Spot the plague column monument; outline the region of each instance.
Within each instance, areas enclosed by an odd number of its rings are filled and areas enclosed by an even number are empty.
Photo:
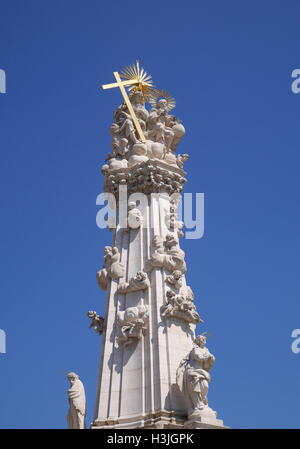
[[[103,89],[114,88],[120,89],[124,102],[115,110],[110,131],[112,138],[112,150],[101,169],[104,176],[104,190],[110,206],[115,213],[111,220],[112,242],[105,246],[103,264],[97,273],[97,281],[100,289],[106,291],[106,312],[103,318],[92,310],[87,314],[92,320],[91,327],[99,334],[103,334],[103,342],[94,417],[92,429],[171,428],[175,429],[192,428],[223,428],[223,423],[208,405],[208,393],[211,369],[215,359],[206,347],[206,334],[195,335],[196,324],[203,322],[195,307],[193,289],[187,284],[185,255],[178,240],[183,236],[183,224],[177,217],[177,209],[182,189],[186,180],[183,166],[188,154],[177,154],[177,147],[185,133],[184,125],[170,112],[175,106],[175,101],[166,91],[155,89],[151,78],[137,63],[120,72],[114,72],[116,82],[103,86]]]

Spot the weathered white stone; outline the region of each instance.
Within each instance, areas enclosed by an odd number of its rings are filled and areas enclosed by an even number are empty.
[[[85,429],[86,401],[84,387],[78,375],[73,372],[69,372],[67,377],[70,382],[70,387],[67,392],[68,395],[69,407],[67,418],[68,424],[69,429]]]
[[[185,154],[176,156],[176,148],[185,133],[185,129],[181,122],[169,113],[171,106],[167,99],[162,98],[157,101],[153,99],[151,102],[152,108],[149,113],[145,106],[145,98],[141,92],[136,91],[130,97],[132,106],[143,132],[147,139],[145,143],[140,142],[131,116],[127,108],[126,104],[121,104],[114,113],[114,121],[110,129],[112,140],[112,147],[113,151],[107,157],[107,163],[102,168],[102,172],[106,174],[110,170],[122,168],[132,167],[150,159],[164,160],[169,165],[182,168],[189,155]]]
[[[99,288],[106,290],[108,285],[109,278],[114,279],[118,279],[123,277],[125,270],[124,265],[120,261],[120,255],[119,251],[117,247],[106,246],[104,249],[104,267],[96,273],[96,278],[98,282]]]
[[[142,271],[138,271],[136,275],[129,280],[129,282],[124,282],[120,284],[118,288],[118,292],[124,294],[136,291],[143,290],[147,289],[150,285],[147,273],[146,273]]]
[[[162,316],[168,318],[176,318],[183,321],[190,323],[196,324],[203,321],[200,317],[196,310],[194,303],[194,298],[192,290],[188,287],[185,286],[178,294],[173,291],[169,289],[166,293],[166,304],[162,305],[161,314]]]
[[[216,412],[211,409],[208,405],[208,390],[210,379],[210,370],[215,361],[215,358],[206,347],[206,338],[204,334],[196,336],[195,341],[195,345],[191,351],[182,359],[176,373],[176,382],[182,395],[186,401],[188,414],[188,425],[196,425],[194,423],[203,423],[217,425]]]
[[[141,211],[136,207],[136,203],[134,202],[129,202],[128,205],[128,217],[127,219],[128,227],[132,229],[137,229],[141,227],[139,226],[142,226],[144,220]]]
[[[169,195],[180,193],[186,180],[183,165],[188,158],[187,154],[176,155],[177,146],[186,132],[182,123],[169,113],[172,105],[166,98],[151,101],[151,111],[145,107],[145,97],[136,88],[130,96],[131,103],[147,142],[140,141],[126,105],[120,105],[115,112],[111,130],[113,150],[102,169],[105,176],[104,190],[122,198],[119,186],[126,186],[129,196],[144,193],[147,199],[139,203],[127,198],[129,211],[124,214],[125,228],[117,209],[116,218],[116,228],[113,232],[112,246],[105,249],[104,266],[96,275],[101,289],[107,290],[107,310],[94,418],[92,428],[186,428],[222,427],[222,422],[205,402],[207,396],[209,369],[206,364],[214,358],[206,352],[204,366],[198,367],[188,363],[193,357],[196,324],[202,322],[193,302],[193,292],[187,285],[185,276],[186,270],[185,255],[179,244],[179,237],[183,236],[183,224],[177,217],[175,200],[170,201]],[[192,379],[192,369],[198,383],[196,389],[187,386],[187,379]],[[179,370],[183,381],[181,385]]]
[[[132,343],[137,340],[140,340],[147,329],[149,316],[148,313],[148,306],[138,305],[140,306],[126,308],[124,311],[119,311],[117,315],[117,320],[121,330],[121,334],[118,338],[119,345],[124,345],[124,347]]]

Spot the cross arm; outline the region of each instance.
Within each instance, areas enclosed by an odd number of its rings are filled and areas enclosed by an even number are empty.
[[[121,83],[123,86],[130,85],[138,84],[138,80],[136,79],[132,79],[134,80],[121,81]],[[102,85],[102,89],[108,89],[112,88],[119,87],[119,83],[112,83],[108,84]]]

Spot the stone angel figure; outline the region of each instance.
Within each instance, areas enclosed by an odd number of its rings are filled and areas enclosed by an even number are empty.
[[[176,373],[176,382],[180,390],[187,399],[189,403],[188,412],[188,419],[204,416],[212,419],[216,419],[216,414],[208,405],[208,401],[207,397],[210,379],[210,370],[215,361],[215,358],[206,347],[206,338],[205,334],[197,335],[194,341],[195,345],[188,355],[181,361]]]
[[[68,424],[69,429],[84,429],[85,427],[86,403],[85,392],[83,384],[76,373],[71,372],[66,375],[70,383],[70,387],[67,392],[68,395],[69,407],[67,418]]]

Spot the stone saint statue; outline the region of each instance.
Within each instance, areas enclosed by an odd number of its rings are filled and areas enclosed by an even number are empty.
[[[181,361],[176,374],[176,381],[180,390],[189,401],[188,419],[200,417],[198,418],[204,417],[214,419],[216,418],[216,413],[209,407],[207,398],[209,382],[210,382],[210,374],[209,372],[215,361],[215,358],[205,346],[206,344],[206,338],[204,334],[197,336],[195,340],[195,346],[187,356]]]
[[[83,384],[76,373],[71,372],[66,376],[70,382],[70,387],[67,392],[68,395],[69,407],[67,418],[68,424],[69,429],[84,429],[85,427],[86,403],[85,392]]]

